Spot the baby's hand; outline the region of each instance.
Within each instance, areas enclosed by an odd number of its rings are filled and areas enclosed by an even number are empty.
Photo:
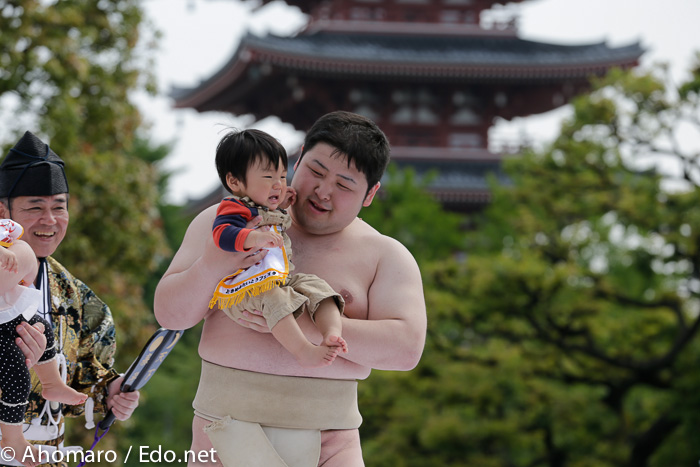
[[[0,247],[0,269],[8,271],[14,273],[18,273],[18,266],[16,256],[13,252],[4,247]]]
[[[279,247],[283,247],[283,239],[281,235],[272,231],[257,231],[257,230],[250,233],[247,237],[244,243],[244,249],[258,249]]]
[[[297,198],[297,194],[294,188],[288,186],[286,189],[285,195],[282,201],[279,206],[280,208],[284,209],[288,208],[295,203]]]

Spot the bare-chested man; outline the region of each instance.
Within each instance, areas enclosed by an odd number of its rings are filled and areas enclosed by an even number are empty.
[[[205,210],[192,221],[180,248],[156,290],[155,313],[160,325],[173,329],[187,329],[205,319],[199,350],[204,365],[195,405],[192,451],[201,452],[216,448],[222,465],[246,465],[243,451],[248,450],[256,465],[350,467],[363,466],[358,429],[361,419],[356,403],[356,381],[367,378],[371,369],[410,370],[417,365],[423,350],[426,331],[426,312],[419,269],[412,255],[398,241],[382,235],[357,217],[362,207],[371,204],[389,159],[389,143],[377,126],[366,118],[346,112],[334,112],[321,117],[309,131],[291,184],[298,194],[296,204],[290,208],[293,223],[288,232],[293,241],[296,271],[319,275],[344,297],[346,305],[342,331],[351,351],[338,357],[332,365],[321,368],[304,368],[271,336],[262,317],[247,311],[237,324],[220,311],[207,309],[217,282],[236,268],[250,266],[259,259],[242,253],[223,253],[213,244],[211,228],[217,206]],[[311,341],[318,344],[322,338],[306,313],[297,322]],[[271,443],[275,450],[263,453]],[[317,448],[320,429],[320,456]],[[193,462],[189,465],[213,465]]]

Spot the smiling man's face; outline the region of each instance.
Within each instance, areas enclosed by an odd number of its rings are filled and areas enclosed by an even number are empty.
[[[64,193],[50,196],[21,196],[12,198],[9,213],[6,206],[0,203],[0,217],[6,218],[10,217],[24,228],[22,239],[32,247],[37,257],[46,257],[52,255],[58,247],[65,236],[69,221],[69,216],[67,207],[68,195]]]
[[[368,191],[367,177],[356,168],[354,164],[348,165],[346,156],[336,153],[334,148],[325,143],[318,143],[296,163],[292,186],[297,191],[297,202],[290,207],[293,220],[300,227],[309,233],[316,235],[323,235],[341,231],[354,220],[362,208],[370,205],[379,186],[379,182]]]

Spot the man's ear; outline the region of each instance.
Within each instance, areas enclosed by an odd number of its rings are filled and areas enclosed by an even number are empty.
[[[10,216],[9,210],[8,209],[6,205],[2,202],[0,202],[0,218],[9,218]]]
[[[371,188],[365,198],[363,202],[363,207],[368,207],[372,203],[373,199],[381,185],[380,182],[377,182],[376,185]]]
[[[244,191],[244,185],[239,179],[235,177],[229,172],[226,176],[226,181],[227,185],[231,192],[236,193]]]
[[[302,144],[302,146],[299,153],[300,155],[298,159],[296,161],[293,167],[295,173],[301,160],[304,149],[304,147]]]

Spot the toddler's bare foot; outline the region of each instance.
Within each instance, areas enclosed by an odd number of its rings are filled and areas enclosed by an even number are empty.
[[[311,368],[328,366],[333,363],[339,352],[339,347],[330,347],[323,345],[317,346],[310,344],[306,346],[294,356],[302,366]]]
[[[69,405],[79,405],[85,402],[88,396],[73,389],[64,384],[58,385],[43,385],[42,394],[43,398],[50,401],[60,402]]]
[[[14,455],[16,461],[20,462],[24,467],[34,467],[40,464],[40,453],[38,449],[26,441],[20,431],[20,437],[18,438],[13,436],[9,439],[4,438],[0,444],[3,449],[3,454],[10,454]]]
[[[331,347],[337,347],[344,353],[348,353],[348,347],[346,342],[340,335],[330,334],[326,336],[325,335],[322,344]]]

